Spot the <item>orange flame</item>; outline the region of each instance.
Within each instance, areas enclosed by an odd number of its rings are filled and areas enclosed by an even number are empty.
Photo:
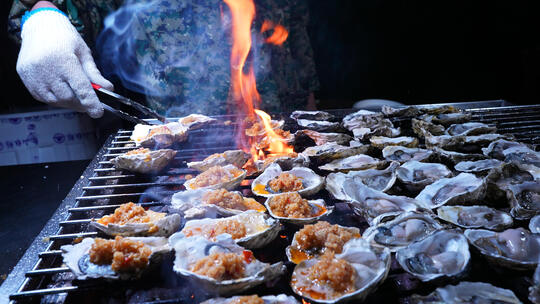
[[[265,42],[277,45],[282,45],[288,37],[288,31],[281,25],[277,24],[277,25],[272,22],[273,21],[265,20],[262,25],[261,28],[261,33],[263,33],[269,30],[273,29],[274,31],[271,36],[265,39]]]
[[[266,112],[256,109],[255,108],[255,113],[260,117],[263,123],[265,130],[267,136],[269,141],[269,145],[266,150],[272,154],[276,154],[280,155],[285,154],[289,154],[294,152],[293,148],[288,145],[285,141],[285,139],[274,131],[271,125],[271,117]]]

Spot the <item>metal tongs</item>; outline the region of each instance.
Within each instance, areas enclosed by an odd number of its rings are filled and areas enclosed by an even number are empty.
[[[115,100],[133,108],[146,115],[156,119],[163,123],[167,122],[166,118],[147,107],[126,97],[120,95],[116,93],[103,88],[99,84],[92,83],[92,86],[96,91],[113,98]],[[118,116],[123,119],[139,124],[151,125],[148,121],[147,121],[138,117],[134,116],[112,107],[102,102],[104,109]]]

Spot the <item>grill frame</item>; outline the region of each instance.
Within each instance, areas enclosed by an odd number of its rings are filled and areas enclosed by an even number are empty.
[[[115,134],[110,135],[66,197],[24,254],[0,288],[0,299],[7,301],[33,299],[37,296],[52,294],[59,294],[59,301],[64,293],[73,292],[81,288],[74,286],[68,286],[38,289],[42,276],[69,271],[66,267],[60,267],[47,268],[47,264],[58,264],[57,260],[50,262],[55,259],[60,259],[57,242],[70,240],[80,236],[95,236],[97,232],[63,233],[74,225],[86,225],[90,219],[70,219],[71,215],[94,209],[111,209],[117,207],[117,204],[105,206],[88,206],[86,202],[106,198],[113,198],[117,189],[132,188],[145,188],[157,185],[157,182],[100,185],[112,180],[127,180],[136,178],[136,174],[124,173],[114,176],[100,175],[115,170],[110,168],[111,164],[108,159],[127,149],[120,146],[131,143],[129,139],[130,130],[120,130]],[[540,105],[530,106],[520,106],[510,105],[503,100],[463,103],[455,103],[447,104],[463,108],[473,114],[473,121],[481,121],[498,126],[506,122],[500,120],[500,115],[512,115],[505,130],[511,131],[521,129],[525,130],[523,136],[517,136],[517,140],[538,145],[540,141]],[[220,152],[233,148],[232,146],[222,146],[203,150],[199,149],[183,150],[179,158],[185,160],[192,159],[194,153],[198,153],[200,159],[213,153]],[[530,122],[521,120],[523,112],[527,113],[531,109],[537,109],[532,116],[535,123],[532,127],[525,125]],[[328,110],[339,116],[354,112],[354,109]],[[100,195],[85,195],[96,190],[107,190],[115,193]],[[143,192],[121,193],[119,197],[140,196]],[[193,173],[191,169],[175,171],[180,174]],[[171,186],[183,184],[181,179],[170,184]],[[222,116],[217,119],[225,120],[233,118],[233,116]],[[420,105],[421,106],[437,106],[441,104]]]

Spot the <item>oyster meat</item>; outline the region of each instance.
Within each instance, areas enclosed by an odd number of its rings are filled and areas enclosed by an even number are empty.
[[[239,169],[233,165],[227,165],[222,167],[220,166],[215,166],[208,169],[194,178],[187,180],[184,184],[185,188],[189,190],[202,188],[215,189],[223,188],[229,190],[230,190],[240,185],[240,184],[244,179],[246,175],[246,171]]]
[[[343,133],[323,133],[311,130],[300,130],[295,133],[295,139],[302,136],[306,136],[310,138],[318,145],[322,145],[333,142],[339,145],[347,145],[354,139],[350,135]]]
[[[427,186],[416,196],[416,200],[420,201],[426,206],[432,209],[439,207],[446,204],[456,204],[464,202],[472,203],[481,199],[485,196],[486,184],[483,179],[479,178],[472,174],[468,173],[460,173],[459,175],[449,178],[443,178]]]
[[[130,139],[134,141],[136,146],[141,146],[151,148],[166,148],[178,142],[182,142],[186,140],[188,136],[188,128],[183,124],[176,122],[171,122],[163,125],[150,125],[136,124],[130,138]]]
[[[188,130],[193,130],[201,128],[206,125],[216,122],[217,120],[204,115],[198,114],[191,114],[189,115],[178,119],[178,122],[188,128]]]
[[[396,259],[403,269],[414,276],[425,282],[444,277],[458,277],[466,272],[470,259],[469,245],[466,238],[459,232],[447,230],[440,230],[419,241],[412,243],[406,247],[398,250],[396,253]]]
[[[265,171],[252,182],[251,189],[254,194],[265,197],[268,197],[282,193],[297,191],[301,196],[309,196],[315,194],[324,187],[324,178],[318,175],[311,169],[303,167],[295,167],[288,171],[283,171],[278,164],[271,164]]]
[[[249,303],[253,303],[247,301],[252,301],[257,304],[259,299],[264,301],[260,303],[267,304],[300,304],[293,296],[288,296],[284,294],[280,294],[276,296],[272,295],[262,296],[260,297],[256,295],[239,296],[235,296],[228,298],[216,298],[210,299],[199,304],[232,304]]]
[[[145,174],[158,173],[168,166],[173,160],[177,152],[177,151],[170,149],[149,150],[148,148],[139,148],[127,152],[112,159],[111,161],[116,168],[123,169],[134,172]]]
[[[536,180],[536,181],[525,182],[519,184],[509,185],[507,189],[507,197],[509,200],[511,207],[512,207],[510,212],[513,217],[520,220],[529,219],[536,215],[540,214],[540,181]]]
[[[401,146],[388,146],[382,149],[383,158],[389,161],[396,161],[402,163],[412,160],[421,161],[427,161],[434,153],[433,151],[424,149],[416,148],[408,148]]]
[[[359,139],[362,140],[366,139],[374,135],[390,137],[394,137],[400,135],[400,129],[395,127],[389,119],[385,118],[382,114],[365,110],[360,110],[343,117],[343,123],[344,127],[353,132],[354,136]]]
[[[478,122],[468,122],[461,124],[453,124],[446,129],[446,134],[455,136],[459,135],[463,135],[467,136],[472,135],[477,135],[496,132],[496,127],[490,126],[486,124]]]
[[[359,302],[366,298],[369,293],[373,292],[376,288],[387,276],[390,266],[390,253],[387,248],[374,247],[361,238],[357,238],[346,243],[341,254],[336,254],[329,252],[317,258],[305,260],[297,265],[294,269],[291,280],[291,287],[295,293],[307,299],[318,303]]]
[[[445,165],[436,163],[426,163],[415,161],[408,161],[400,166],[396,171],[396,176],[405,186],[409,191],[416,192],[424,188],[428,185],[443,178],[452,177],[452,173]]]
[[[327,206],[323,199],[311,200],[304,199],[296,192],[289,192],[268,197],[265,203],[265,205],[271,216],[283,222],[299,225],[309,224],[315,222],[324,216],[328,215],[333,211],[334,207],[332,206]]]
[[[490,170],[497,167],[501,166],[502,162],[496,159],[483,159],[485,160],[470,161],[466,161],[460,162],[454,166],[454,169],[461,172],[474,173],[485,173]]]
[[[319,167],[320,170],[331,171],[338,171],[347,172],[353,170],[363,170],[373,168],[378,168],[386,164],[386,161],[383,161],[364,154],[359,154],[340,159],[337,159]]]
[[[266,245],[276,238],[281,228],[278,221],[263,213],[252,210],[249,210],[230,217],[222,218],[208,218],[188,221],[180,232],[187,237],[196,236],[202,236],[214,242],[219,234],[226,233],[230,234],[236,243],[246,248],[253,249],[260,248]]]
[[[169,238],[169,245],[175,250],[174,271],[183,277],[192,279],[199,286],[207,290],[221,295],[241,292],[274,279],[283,274],[286,269],[282,262],[272,264],[264,263],[256,259],[250,251],[236,244],[228,234],[221,234],[216,241],[211,241],[201,236],[185,237],[181,232],[173,235]]]
[[[525,182],[530,182],[534,181],[534,177],[527,171],[521,169],[518,165],[511,163],[504,163],[499,167],[494,168],[488,172],[486,179],[488,187],[487,193],[491,201],[503,201],[507,199],[511,199],[512,193],[509,193],[509,186],[514,185],[521,184]]]
[[[340,145],[334,142],[330,142],[322,145],[311,147],[306,148],[301,154],[316,163],[325,163],[335,159],[343,158],[354,155],[366,153],[371,146],[355,143],[355,141],[351,141],[348,146]]]
[[[296,121],[299,126],[303,128],[315,131],[322,132],[336,132],[345,131],[339,122],[335,122],[315,120],[301,119],[297,119]]]
[[[532,217],[529,223],[529,228],[532,233],[540,233],[540,215],[539,215]]]
[[[335,117],[335,116],[327,112],[321,111],[293,111],[290,116],[291,118],[295,120],[302,119],[320,121],[330,121],[336,118]]]
[[[469,229],[465,230],[464,234],[472,245],[491,263],[515,270],[532,270],[537,267],[540,256],[540,235],[532,233],[522,228],[508,229],[502,232],[496,232],[488,230],[478,229]]]
[[[445,303],[449,304],[478,303],[520,304],[522,303],[511,290],[497,287],[487,283],[479,282],[471,282],[463,281],[456,285],[448,285],[444,287],[437,288],[434,292],[426,296],[414,295],[410,297],[408,303],[415,304],[436,304]]]
[[[405,247],[412,243],[423,239],[434,232],[443,228],[434,218],[432,215],[426,213],[410,212],[404,212],[393,219],[389,221],[380,223],[370,227],[364,231],[363,236],[364,239],[374,245],[383,246],[389,248],[391,252],[395,252],[397,250]]]
[[[439,218],[447,222],[449,222],[457,226],[470,229],[481,228],[498,231],[511,227],[513,224],[513,219],[508,213],[492,208],[485,206],[478,205],[476,206],[442,206],[437,209],[437,213]]]
[[[389,137],[378,136],[374,136],[370,138],[370,141],[371,145],[377,148],[382,149],[388,146],[404,146],[410,148],[414,148],[418,146],[418,139],[413,137],[408,137],[404,136],[391,138]]]
[[[220,166],[233,165],[238,168],[242,168],[242,167],[251,157],[251,155],[241,150],[229,150],[222,153],[216,153],[206,157],[203,161],[188,162],[187,165],[190,168],[200,171],[205,171],[211,167],[216,166]]]

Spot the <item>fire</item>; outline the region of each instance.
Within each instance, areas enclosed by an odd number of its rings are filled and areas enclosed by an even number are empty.
[[[269,141],[269,145],[266,150],[271,154],[284,155],[290,154],[294,152],[293,148],[287,144],[285,139],[274,131],[271,125],[271,117],[266,112],[256,109],[255,108],[255,113],[260,117],[263,123],[265,130],[266,135]]]
[[[281,25],[277,24],[277,25],[272,22],[273,21],[265,20],[261,28],[261,33],[263,33],[267,31],[272,29],[274,30],[273,34],[269,37],[265,39],[265,42],[277,45],[281,45],[284,43],[288,36],[288,31]]]

